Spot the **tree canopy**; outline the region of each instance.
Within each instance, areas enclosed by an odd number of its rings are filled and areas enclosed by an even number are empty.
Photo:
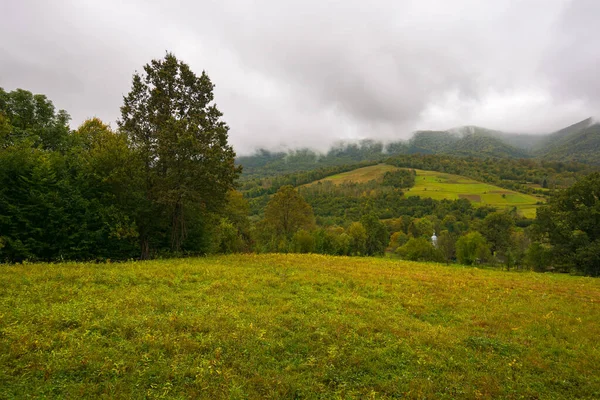
[[[547,206],[540,207],[534,226],[535,231],[542,242],[550,246],[552,265],[557,269],[563,271],[575,271],[594,276],[600,276],[600,173],[593,173],[582,179],[566,190],[561,192],[551,199]]]
[[[162,227],[150,222],[150,216],[163,215],[166,219],[167,232],[172,250],[179,251],[194,245],[186,242],[192,220],[199,225],[207,212],[215,212],[224,204],[226,193],[233,188],[233,183],[242,169],[234,165],[235,154],[228,142],[228,126],[221,120],[222,114],[214,103],[213,84],[204,71],[200,76],[195,75],[188,65],[180,61],[171,53],[167,53],[164,59],[152,61],[144,66],[144,73],[134,73],[131,91],[124,98],[119,126],[126,135],[143,165],[144,188],[148,205],[146,216],[140,220],[140,234],[143,259],[148,257],[151,240]]]

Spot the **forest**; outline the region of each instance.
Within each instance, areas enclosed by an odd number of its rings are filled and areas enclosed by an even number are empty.
[[[198,76],[184,63],[171,54],[153,61],[133,76],[130,92],[124,96],[116,129],[94,117],[71,130],[69,113],[56,109],[48,97],[21,89],[9,91],[0,88],[0,262],[60,261],[65,260],[113,261],[243,252],[317,253],[350,256],[385,256],[410,260],[582,274],[600,276],[600,175],[596,166],[571,160],[564,162],[551,159],[503,157],[493,155],[410,153],[403,147],[394,154],[393,146],[383,153],[383,145],[373,141],[341,145],[317,160],[314,152],[301,150],[286,154],[260,151],[254,156],[237,157],[227,138],[229,129],[214,101],[213,84],[205,72]],[[536,218],[525,218],[516,207],[503,209],[475,204],[465,198],[452,200],[406,195],[415,184],[415,169],[455,174],[517,192],[540,196]],[[336,183],[322,179],[381,163],[396,169],[371,180]]]

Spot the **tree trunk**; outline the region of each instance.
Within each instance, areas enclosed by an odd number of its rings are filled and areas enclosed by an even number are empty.
[[[140,240],[141,252],[140,259],[143,260],[148,260],[150,257],[149,241],[146,235]]]
[[[171,243],[172,251],[179,252],[181,249],[182,244],[185,239],[186,235],[186,230],[184,216],[184,208],[182,202],[178,201],[175,205],[173,212],[172,220]]]

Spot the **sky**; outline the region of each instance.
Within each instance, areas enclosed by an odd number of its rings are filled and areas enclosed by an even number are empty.
[[[415,130],[443,130],[469,124],[516,133],[548,133],[600,113],[600,46],[596,42],[600,34],[600,1],[594,0],[329,0],[199,0],[119,0],[0,0],[0,86],[9,91],[19,88],[47,95],[58,108],[68,110],[74,128],[89,117],[98,117],[115,128],[124,96],[130,90],[133,72],[140,71],[146,63],[172,52],[199,75],[204,69],[215,85],[215,101],[230,129],[229,138],[238,154],[248,154],[257,148],[280,149],[306,147],[325,151],[332,143],[368,138],[390,141],[409,138]]]

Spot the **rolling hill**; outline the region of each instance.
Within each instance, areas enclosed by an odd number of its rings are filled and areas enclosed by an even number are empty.
[[[462,198],[467,199],[477,206],[490,206],[499,209],[504,209],[514,207],[526,218],[534,218],[538,205],[543,199],[529,195],[509,190],[461,176],[432,171],[427,171],[415,169],[416,175],[414,187],[405,190],[405,196],[418,196],[440,200],[444,199],[455,200]],[[385,172],[397,170],[398,168],[385,164],[380,164],[350,171],[330,176],[311,183],[305,186],[328,182],[336,184],[349,183],[364,183],[372,180],[381,181]]]

